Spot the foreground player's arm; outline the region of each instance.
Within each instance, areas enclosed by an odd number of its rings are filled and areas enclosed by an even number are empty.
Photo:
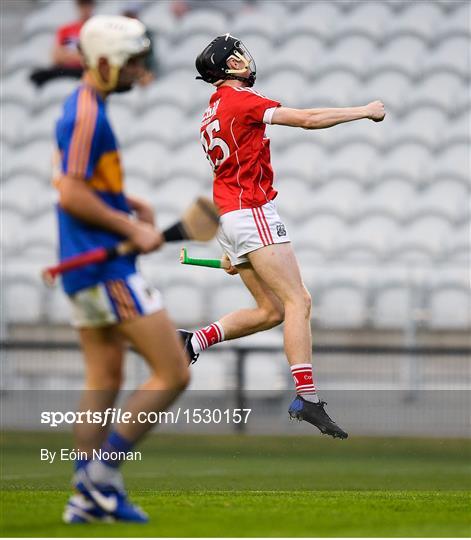
[[[87,185],[84,179],[65,174],[61,179],[59,185],[59,203],[63,209],[78,219],[82,220],[96,227],[105,229],[127,238],[135,244],[138,250],[145,253],[158,248],[163,242],[162,235],[149,224],[139,221],[132,220],[127,213],[113,209],[102,201]]]
[[[280,107],[274,110],[270,123],[273,124],[295,127],[301,127],[305,129],[319,129],[328,128],[343,123],[361,119],[370,119],[376,122],[383,121],[385,114],[383,102],[378,101],[374,101],[365,106],[345,108],[296,109]]]
[[[143,222],[148,223],[154,226],[155,224],[155,215],[154,210],[150,204],[142,198],[132,195],[126,194],[126,197],[128,204],[135,214],[138,219]]]

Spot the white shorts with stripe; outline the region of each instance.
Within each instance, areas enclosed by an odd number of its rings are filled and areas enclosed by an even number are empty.
[[[72,325],[79,328],[107,326],[117,324],[159,311],[164,308],[161,294],[156,288],[149,286],[139,272],[120,279],[116,279],[107,281],[82,290],[69,297],[72,304]]]
[[[271,201],[260,207],[232,211],[222,215],[220,219],[220,226],[217,239],[222,248],[226,252],[234,266],[248,261],[247,254],[268,245],[291,242],[286,228],[278,214],[275,204]]]

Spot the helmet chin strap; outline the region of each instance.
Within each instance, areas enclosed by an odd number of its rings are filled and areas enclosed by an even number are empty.
[[[118,80],[120,68],[117,66],[110,66],[110,71],[109,78],[108,82],[104,81],[97,68],[92,68],[90,71],[94,80],[98,87],[100,91],[106,92],[110,92],[116,88]]]

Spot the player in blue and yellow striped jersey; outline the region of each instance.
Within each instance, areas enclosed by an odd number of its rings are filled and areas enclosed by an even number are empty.
[[[136,255],[128,255],[109,262],[91,265],[71,272],[63,277],[63,286],[72,303],[74,323],[78,330],[86,367],[86,387],[81,400],[81,410],[99,412],[112,408],[121,385],[125,347],[129,341],[146,360],[151,370],[150,378],[128,399],[122,410],[131,414],[131,420],[108,429],[94,423],[83,423],[75,425],[75,447],[87,458],[77,460],[73,483],[79,493],[71,497],[64,513],[64,520],[69,523],[103,520],[146,521],[148,517],[128,500],[119,469],[121,461],[152,426],[146,419],[145,413],[164,411],[188,384],[189,376],[186,357],[174,327],[163,307],[160,292],[146,284],[136,267]],[[158,248],[163,242],[162,235],[155,227],[153,210],[146,202],[125,192],[118,145],[107,116],[106,101],[110,93],[130,90],[142,73],[148,44],[143,23],[124,17],[97,16],[90,19],[80,31],[80,48],[85,62],[85,73],[81,84],[66,101],[56,131],[59,167],[55,182],[59,192],[58,217],[61,260],[97,247],[109,247],[124,239],[130,240],[141,254]],[[102,459],[91,459],[94,451],[104,451]]]

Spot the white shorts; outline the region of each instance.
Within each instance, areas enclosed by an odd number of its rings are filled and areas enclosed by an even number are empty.
[[[279,216],[274,202],[269,202],[261,207],[250,209],[235,210],[222,215],[220,219],[220,225],[217,239],[222,248],[226,252],[234,266],[249,261],[247,254],[268,245],[290,242],[289,236],[286,228]]]
[[[82,290],[73,295],[69,296],[72,304],[72,325],[76,327],[99,327],[117,324],[159,311],[164,308],[161,294],[156,288],[148,286],[140,274],[136,273],[121,279],[110,280]]]

